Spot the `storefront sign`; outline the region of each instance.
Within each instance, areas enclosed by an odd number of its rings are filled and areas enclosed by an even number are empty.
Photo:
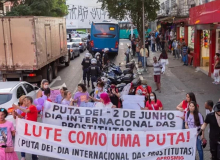
[[[15,151],[28,153],[38,155],[69,160],[134,160],[138,159],[151,160],[163,160],[167,159],[172,160],[172,159],[179,160],[191,160],[195,159],[196,147],[196,139],[197,129],[192,129],[165,131],[148,131],[150,132],[138,131],[133,132],[113,131],[87,130],[72,128],[67,128],[41,123],[34,122],[21,119],[17,119],[15,143]]]
[[[106,108],[102,109],[92,108],[79,107],[67,106],[48,102],[44,105],[43,118],[43,123],[51,124],[65,127],[76,128],[102,130],[128,131],[149,131],[149,130],[153,131],[168,130],[181,129],[183,120],[179,117],[182,117],[184,113],[179,111],[157,111],[135,110],[118,109]]]

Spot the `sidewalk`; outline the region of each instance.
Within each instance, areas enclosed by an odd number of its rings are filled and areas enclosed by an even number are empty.
[[[194,92],[198,103],[200,107],[198,108],[203,115],[205,119],[205,113],[204,103],[208,100],[213,100],[215,104],[220,98],[220,85],[212,84],[213,80],[209,77],[200,71],[197,72],[195,68],[191,66],[184,66],[180,59],[178,60],[174,60],[174,56],[168,53],[169,61],[169,65],[166,66],[166,70],[164,75],[161,75],[161,93],[155,92],[157,96],[161,101],[163,105],[165,110],[175,110],[177,105],[185,98],[186,93],[190,92]],[[153,72],[153,67],[147,67],[147,72],[143,72],[140,77],[146,79],[151,87],[154,92],[156,88],[154,81]],[[148,59],[148,65],[152,64],[154,55],[159,58],[160,52],[150,52],[150,56]],[[211,156],[209,150],[209,143],[204,150],[204,160],[209,160]],[[206,128],[205,136],[208,141],[208,133]]]

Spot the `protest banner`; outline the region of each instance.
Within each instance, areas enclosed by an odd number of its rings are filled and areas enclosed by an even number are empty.
[[[127,109],[140,110],[145,107],[145,96],[135,95],[124,95],[122,96],[123,102],[123,109]]]
[[[24,152],[39,155],[69,160],[135,160],[166,160],[191,160],[195,159],[196,145],[196,139],[197,129],[174,130],[170,131],[152,131],[148,132],[140,131],[133,131],[129,132],[123,131],[112,131],[90,130],[71,128],[64,128],[64,127],[35,122],[22,119],[17,119],[16,128],[15,147],[15,151]]]
[[[183,121],[180,117],[182,117],[184,113],[179,111],[156,111],[136,110],[114,109],[110,108],[106,108],[102,109],[94,108],[79,107],[67,106],[59,104],[51,103],[47,101],[44,107],[43,116],[43,120],[42,118],[43,123],[51,124],[66,127],[74,128],[91,129],[104,130],[127,131],[154,131],[167,130],[182,129],[182,125]]]

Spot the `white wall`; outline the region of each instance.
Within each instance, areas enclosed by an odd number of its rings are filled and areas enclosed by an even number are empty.
[[[66,0],[66,4],[68,5],[68,9],[69,13],[66,17],[66,25],[67,29],[87,28],[91,28],[91,24],[93,21],[96,22],[101,22],[104,20],[109,20],[108,12],[106,11],[101,10],[101,3],[97,3],[96,4],[97,0]]]

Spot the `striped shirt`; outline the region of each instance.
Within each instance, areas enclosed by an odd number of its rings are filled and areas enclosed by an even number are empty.
[[[160,75],[161,73],[162,64],[159,62],[155,63],[153,63],[154,69],[154,75]]]
[[[185,56],[187,54],[188,48],[187,46],[183,46],[182,48],[182,52]]]

